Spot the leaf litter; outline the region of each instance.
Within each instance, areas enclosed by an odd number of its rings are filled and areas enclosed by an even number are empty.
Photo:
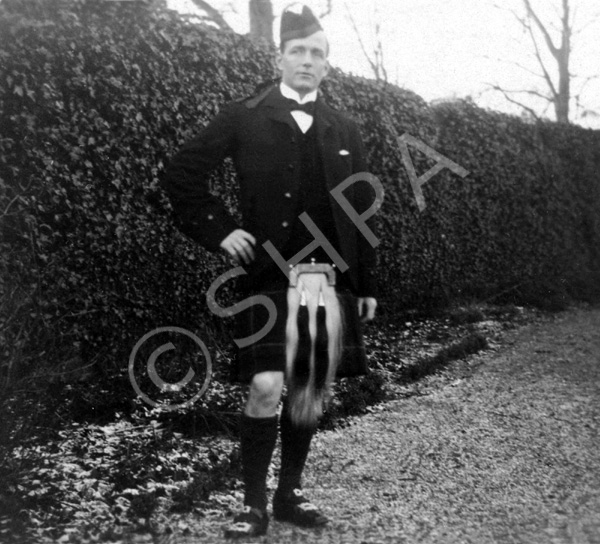
[[[488,319],[472,322],[414,320],[367,331],[367,340],[373,369],[385,376],[386,402],[365,407],[362,414],[316,436],[304,479],[308,496],[334,520],[325,529],[310,531],[272,521],[268,536],[253,541],[283,544],[290,542],[372,543],[403,542],[524,542],[528,543],[597,542],[600,521],[594,513],[600,511],[599,398],[597,361],[600,353],[600,310],[579,308],[560,316],[522,315],[516,320]],[[154,413],[133,422],[122,419],[101,427],[89,424],[68,426],[60,440],[30,449],[25,445],[13,452],[21,467],[33,463],[19,478],[8,482],[10,493],[28,497],[30,508],[19,515],[27,520],[25,536],[36,542],[222,542],[222,527],[240,507],[243,498],[235,441],[220,437],[192,440],[163,430]],[[483,336],[489,348],[477,355],[449,357],[414,380],[406,370],[416,363],[427,365],[448,347],[475,333]],[[0,519],[0,533],[10,539],[13,524],[6,516]],[[278,472],[277,451],[267,484],[273,492]],[[211,482],[210,472],[220,470],[222,478]]]

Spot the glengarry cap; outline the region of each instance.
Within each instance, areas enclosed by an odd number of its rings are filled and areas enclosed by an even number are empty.
[[[282,44],[289,40],[303,38],[307,37],[318,31],[323,30],[318,20],[308,6],[296,3],[285,8],[281,17],[280,42]]]

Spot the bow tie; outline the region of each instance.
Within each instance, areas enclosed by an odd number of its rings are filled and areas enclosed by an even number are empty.
[[[303,111],[309,115],[314,116],[314,111],[315,103],[314,101],[301,104],[292,99],[287,99],[287,104],[290,111]]]

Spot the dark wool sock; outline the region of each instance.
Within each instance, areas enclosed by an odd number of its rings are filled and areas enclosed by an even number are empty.
[[[277,437],[277,416],[265,418],[255,418],[242,414],[241,421],[241,448],[242,470],[245,487],[245,497],[244,504],[267,511],[266,480],[271,459]]]
[[[301,488],[301,477],[308,454],[312,438],[316,430],[316,426],[306,427],[295,425],[291,420],[288,411],[288,405],[286,400],[283,406],[280,422],[281,446],[281,466],[277,494],[285,496],[291,493],[294,488]]]

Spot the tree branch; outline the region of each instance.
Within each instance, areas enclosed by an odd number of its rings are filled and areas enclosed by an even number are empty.
[[[377,41],[375,53],[378,60],[378,66],[381,70],[384,82],[388,82],[388,76],[387,71],[384,64],[384,56],[383,43],[381,37],[381,26],[379,17],[379,13],[377,8],[377,4],[375,4],[375,34]]]
[[[542,78],[547,86],[549,93],[543,94],[536,90],[510,91],[496,86],[496,90],[502,92],[507,99],[516,93],[527,94],[544,99],[548,103],[547,107],[554,105],[557,121],[567,123],[569,116],[570,87],[573,75],[569,70],[569,66],[572,47],[573,21],[578,9],[571,7],[571,0],[554,0],[551,4],[551,13],[549,21],[542,21],[533,7],[533,0],[521,0],[521,4],[525,11],[521,16],[511,9],[501,8],[497,5],[495,7],[510,12],[529,36],[533,47],[533,53],[542,74],[541,76],[517,62],[513,63],[529,73]],[[551,36],[557,32],[559,36],[559,42],[555,42]],[[525,106],[511,97],[510,101],[523,107]],[[546,50],[553,57],[554,61],[547,56]],[[555,77],[554,71],[558,72]]]
[[[530,113],[535,119],[539,121],[540,119],[536,112],[531,108],[527,106],[519,101],[514,99],[503,89],[497,85],[490,85],[491,89],[501,92],[504,95],[505,99],[514,104],[517,105]]]
[[[512,14],[522,26],[526,27],[527,26],[525,21],[520,15],[519,16],[515,10],[499,5],[494,3],[495,4],[492,4],[495,8],[502,11],[506,11]]]
[[[332,9],[332,0],[327,0],[327,6],[323,12],[319,15],[319,19],[321,19],[325,17],[331,13]]]
[[[555,87],[553,82],[546,68],[541,56],[537,42],[534,35],[533,31],[529,25],[528,29],[534,46],[535,55],[542,70],[546,81],[554,97],[557,98],[558,94]]]
[[[376,79],[379,79],[378,67],[374,61],[370,57],[367,51],[359,31],[355,21],[347,4],[347,2],[343,2],[354,30],[356,34],[361,48],[365,57],[372,69]]]
[[[574,28],[577,17],[578,11],[579,6],[575,5],[572,11],[571,22],[571,28]]]
[[[595,24],[600,20],[600,13],[598,13],[593,16],[592,16],[588,22],[576,30],[572,29],[571,31],[571,35],[578,35],[583,33],[586,29]],[[574,28],[574,24],[573,22],[573,26]]]
[[[487,55],[483,55],[482,58],[486,58],[486,59],[509,64],[512,64],[538,78],[545,79],[543,75],[536,72],[523,65],[518,62],[510,60],[503,59],[498,57],[497,58],[493,58]]]
[[[583,109],[583,111],[580,116],[582,118],[592,117],[593,118],[600,118],[600,114],[596,111],[589,109]]]
[[[533,9],[531,5],[530,0],[523,0],[525,6],[528,14],[533,20],[536,24],[543,36],[549,49],[555,58],[558,58],[559,54],[559,50],[554,44],[545,26],[541,21]]]
[[[595,74],[597,75],[590,76],[586,78],[579,89],[579,91],[576,96],[579,97],[583,92],[588,83],[593,80],[598,79],[600,78],[600,74]]]
[[[526,89],[520,90],[514,90],[502,89],[502,91],[508,93],[523,94],[527,94],[541,98],[551,103],[553,103],[553,99],[549,97],[538,91]]]
[[[218,24],[223,30],[233,31],[229,24],[225,20],[220,12],[209,4],[203,0],[191,0],[194,5],[200,9],[205,11],[211,20]]]

